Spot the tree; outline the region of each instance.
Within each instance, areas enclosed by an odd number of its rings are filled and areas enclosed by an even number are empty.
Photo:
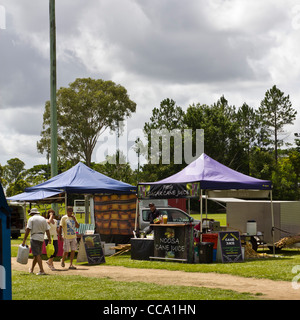
[[[25,188],[29,186],[29,185],[24,179],[26,172],[25,167],[25,163],[21,160],[17,158],[13,158],[9,160],[8,160],[6,165],[3,168],[3,175],[7,185],[6,194],[7,196],[11,196],[19,193],[24,192]]]
[[[58,153],[61,158],[77,161],[83,159],[90,167],[92,154],[100,135],[108,128],[115,130],[118,126],[118,122],[123,120],[131,115],[136,109],[136,103],[130,100],[126,89],[122,86],[118,85],[111,81],[105,81],[101,79],[96,80],[89,78],[77,79],[66,88],[60,88],[57,93],[57,113],[59,144]],[[50,124],[50,105],[48,100],[45,106],[44,118],[42,136],[37,145],[38,150],[41,154],[45,152],[50,153],[50,132],[49,128]]]
[[[112,160],[115,156],[106,156],[106,161],[100,164],[92,163],[91,168],[92,166],[92,169],[119,181],[122,181],[126,183],[132,184],[136,184],[136,181],[132,170],[128,162],[126,162],[126,158],[122,152],[123,151],[117,150],[116,154],[115,155],[116,161],[115,165]],[[122,161],[119,160],[122,158]]]
[[[292,162],[291,162],[289,157],[279,158],[277,163],[276,170],[272,172],[272,178],[274,199],[297,200],[299,199],[298,177]]]
[[[174,100],[167,98],[160,102],[160,108],[155,107],[152,111],[152,115],[149,122],[145,123],[144,128],[145,135],[148,143],[148,157],[152,159],[148,162],[152,162],[143,166],[143,172],[141,173],[142,179],[147,179],[147,181],[153,181],[161,179],[179,171],[182,167],[182,142],[181,134],[183,131],[184,125],[183,120],[184,116],[184,112],[180,106],[177,106]],[[180,150],[180,163],[175,163],[175,152]],[[155,145],[153,139],[160,145]],[[157,135],[153,134],[156,130]],[[173,137],[175,133],[176,139]],[[179,160],[177,155],[176,160]],[[167,150],[166,154],[163,153]]]
[[[32,185],[36,185],[41,183],[51,178],[51,172],[49,165],[36,165],[31,168],[27,170],[26,171],[26,181]]]
[[[263,130],[265,130],[266,136],[269,144],[273,144],[274,146],[275,161],[277,165],[278,159],[278,148],[280,144],[279,134],[283,132],[283,127],[288,124],[292,124],[296,117],[297,111],[292,108],[292,103],[290,102],[289,95],[285,96],[283,92],[281,91],[275,85],[265,93],[265,96],[261,103],[259,110],[260,117]],[[270,138],[274,135],[274,139]]]
[[[5,178],[4,177],[4,168],[1,164],[0,166],[0,182],[3,187],[5,187],[7,184],[7,182]]]
[[[13,158],[7,161],[7,165],[4,166],[3,174],[8,184],[13,183],[22,178],[23,178],[22,174],[25,170],[25,163],[21,160],[17,158]]]
[[[240,139],[240,126],[237,120],[237,114],[234,106],[230,106],[223,95],[217,102],[210,106],[198,104],[196,105],[191,105],[187,110],[184,120],[185,126],[194,130],[199,129],[204,129],[204,149],[206,154],[225,165],[242,172],[247,171],[247,163],[245,153],[244,146]]]
[[[239,125],[240,137],[241,142],[244,146],[245,150],[247,154],[248,169],[246,173],[249,175],[250,173],[250,157],[251,149],[254,147],[258,140],[257,130],[259,126],[259,118],[256,111],[245,103],[237,110],[237,120]]]
[[[25,191],[25,187],[26,188],[30,186],[28,182],[26,180],[22,179],[19,179],[14,182],[10,183],[6,191],[6,196],[9,197],[13,196],[14,195],[19,194]]]

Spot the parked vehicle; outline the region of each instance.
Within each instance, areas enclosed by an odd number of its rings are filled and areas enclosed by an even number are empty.
[[[164,206],[156,206],[157,210],[159,211],[161,215],[167,215],[168,217],[168,223],[180,224],[181,223],[191,223],[195,225],[199,223],[201,221],[196,220],[187,213],[180,209],[172,207]],[[139,230],[141,231],[148,227],[150,223],[149,215],[150,213],[150,208],[148,207],[140,207],[139,214]]]
[[[25,233],[26,221],[25,207],[24,204],[16,202],[8,202],[8,204],[11,210],[11,235],[12,239],[16,239],[21,236],[21,233]]]

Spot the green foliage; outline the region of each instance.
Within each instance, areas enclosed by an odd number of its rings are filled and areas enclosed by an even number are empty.
[[[112,178],[121,181],[131,184],[136,184],[136,180],[132,170],[129,164],[125,162],[125,158],[123,154],[118,151],[117,151],[116,155],[112,157],[106,157],[106,161],[105,162],[100,164],[92,163],[91,166],[92,169]],[[122,157],[122,159],[120,162],[120,157]]]
[[[176,148],[182,149],[183,142],[181,138],[183,135],[183,130],[185,126],[183,121],[184,117],[184,112],[181,107],[177,106],[175,101],[171,99],[164,99],[160,104],[160,108],[153,108],[152,115],[150,118],[150,122],[145,123],[144,130],[148,143],[148,156],[151,157],[151,163],[144,165],[140,178],[141,181],[155,181],[164,178],[177,172],[185,166],[184,161],[182,161],[182,152],[180,155],[181,162],[176,164],[175,157]],[[160,134],[159,150],[155,150],[154,143],[153,130],[156,130],[156,139]],[[169,158],[165,159],[161,151],[164,144],[164,148],[169,145]],[[180,138],[179,143],[174,136],[174,135],[178,136],[179,133]]]
[[[214,159],[236,170],[244,172],[247,168],[245,148],[244,142],[240,138],[240,127],[237,116],[236,109],[234,106],[230,106],[223,95],[217,102],[210,106],[197,104],[190,106],[187,110],[184,120],[185,125],[189,128],[195,130],[200,128],[204,130],[204,138],[205,142],[204,147],[205,153]]]
[[[77,79],[66,88],[60,88],[57,93],[57,109],[58,135],[60,138],[58,141],[59,148],[58,150],[61,161],[68,159],[75,163],[82,159],[90,166],[92,154],[99,137],[107,128],[114,130],[117,128],[119,122],[130,116],[136,109],[136,104],[130,100],[126,89],[120,85],[118,85],[111,81],[105,81],[101,79],[95,80],[88,77],[83,79]],[[42,137],[37,146],[39,152],[50,154],[50,149],[49,144],[50,140],[49,135],[50,116],[49,107],[49,102],[46,102],[44,115],[44,119]]]
[[[283,92],[281,91],[274,85],[271,89],[266,92],[265,97],[262,101],[259,110],[261,125],[264,131],[265,136],[264,138],[266,144],[274,144],[274,153],[276,164],[278,160],[278,147],[282,144],[279,138],[279,134],[283,132],[283,126],[289,124],[293,124],[293,122],[296,118],[297,111],[292,108],[292,103],[290,102],[289,95],[285,96]]]
[[[143,165],[139,172],[132,170],[129,163],[117,161],[123,156],[117,152],[115,165],[108,159],[103,163],[91,163],[91,155],[100,134],[107,128],[119,130],[118,121],[128,118],[137,106],[129,99],[126,89],[109,81],[89,79],[77,79],[66,88],[61,88],[58,92],[58,139],[59,173],[65,171],[82,159],[95,170],[113,178],[135,185],[137,181],[156,181],[177,173],[185,167],[183,134],[185,129],[192,129],[193,157],[196,153],[196,140],[195,133],[197,129],[204,129],[204,152],[221,163],[239,172],[265,180],[273,180],[273,199],[282,199],[299,200],[300,166],[300,139],[295,139],[295,146],[282,149],[284,142],[282,136],[285,125],[293,123],[297,112],[293,109],[289,98],[274,85],[265,95],[258,110],[244,103],[241,107],[232,106],[223,95],[213,105],[199,104],[191,104],[185,111],[170,98],[162,100],[159,107],[155,107],[149,120],[143,127],[147,143],[146,147],[136,140],[136,152],[148,157],[150,163]],[[24,191],[25,186],[38,184],[50,178],[48,165],[38,165],[28,170],[24,170],[24,164],[19,158],[9,159],[6,165],[0,167],[0,176],[1,182],[8,196]],[[50,105],[48,100],[45,107],[42,136],[38,144],[39,152],[46,153],[49,161],[50,145]],[[160,133],[159,148],[155,150],[151,130],[156,130]],[[169,146],[169,158],[165,162],[162,146]],[[176,132],[181,133],[179,142],[172,134]],[[151,160],[151,156],[158,160],[155,165]],[[181,151],[178,163],[177,153]]]

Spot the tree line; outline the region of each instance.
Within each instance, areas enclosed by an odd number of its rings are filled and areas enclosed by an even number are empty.
[[[273,195],[275,199],[299,200],[300,158],[300,137],[295,137],[293,144],[286,142],[288,135],[284,130],[286,125],[291,125],[295,122],[297,112],[292,106],[289,95],[286,95],[275,85],[267,91],[258,108],[254,108],[246,103],[239,107],[230,104],[223,95],[216,102],[211,105],[197,103],[187,107],[186,112],[173,100],[169,98],[162,100],[159,107],[153,108],[151,117],[144,125],[144,133],[147,144],[141,148],[141,143],[136,140],[136,149],[138,153],[151,153],[151,130],[176,130],[192,129],[193,135],[193,152],[196,153],[195,134],[197,129],[204,129],[204,152],[212,158],[229,167],[242,173],[261,179],[271,180],[273,184]],[[137,169],[133,170],[128,162],[124,164],[118,160],[123,154],[117,150],[117,163],[112,165],[108,160],[101,163],[95,163],[91,161],[93,151],[100,135],[107,129],[114,130],[118,129],[117,123],[131,116],[136,111],[136,104],[131,100],[125,88],[110,81],[97,80],[89,79],[77,79],[66,88],[60,88],[57,93],[59,139],[58,140],[58,171],[62,172],[70,168],[79,161],[83,161],[93,169],[113,178],[135,185],[139,181],[154,181],[162,179],[183,169],[186,165],[183,158],[181,163],[174,162],[174,154],[176,145],[172,136],[170,143],[171,158],[169,164],[162,164],[161,152],[157,155],[160,159],[157,164],[147,163]],[[8,196],[23,192],[26,187],[40,183],[50,178],[50,170],[49,165],[37,165],[25,171],[25,165],[18,157],[7,161],[6,165],[0,166],[0,178]],[[37,149],[49,159],[50,155],[50,123],[49,100],[45,105],[43,127],[40,139],[37,144]],[[164,139],[162,135],[160,145],[164,144]]]

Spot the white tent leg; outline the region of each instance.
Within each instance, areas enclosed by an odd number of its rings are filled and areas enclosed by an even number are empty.
[[[90,202],[90,210],[91,220],[91,224],[94,224],[95,226],[95,221],[94,206],[94,195],[91,195]]]
[[[208,209],[207,208],[207,204],[208,198],[207,191],[204,193],[206,193],[205,202],[205,208],[206,218],[207,220]]]
[[[270,202],[271,208],[272,224],[272,234],[273,250],[273,254],[275,257],[275,247],[274,232],[274,225],[275,227],[274,220],[274,215],[273,204],[272,193],[272,189],[270,192]]]
[[[67,192],[65,192],[65,214],[67,214]]]
[[[136,208],[135,223],[135,232],[137,232],[137,221],[139,209],[139,200],[137,197],[136,202]]]
[[[203,225],[202,221],[203,209],[203,203],[202,201],[203,191],[201,188],[200,193],[200,213],[201,217],[200,219],[201,223],[201,227],[200,232],[201,230],[200,237],[200,242],[202,242],[202,237]]]

